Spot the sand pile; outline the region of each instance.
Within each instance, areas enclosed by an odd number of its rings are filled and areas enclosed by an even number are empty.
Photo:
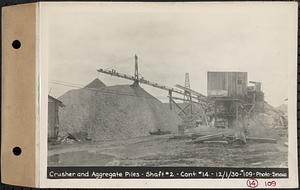
[[[59,135],[63,136],[69,133],[75,136],[79,136],[82,138],[85,134],[89,139],[96,140],[101,140],[124,139],[141,136],[149,135],[149,131],[154,131],[158,129],[164,130],[168,130],[173,132],[177,132],[177,126],[180,122],[179,116],[171,112],[158,100],[140,87],[134,87],[127,85],[118,85],[114,86],[93,88],[86,88],[71,90],[62,95],[59,99],[64,103],[65,107],[61,109],[59,113],[60,123],[60,128]]]

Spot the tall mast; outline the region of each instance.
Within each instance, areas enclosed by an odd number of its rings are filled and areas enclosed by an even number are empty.
[[[134,86],[138,86],[139,84],[139,80],[138,65],[138,56],[137,55],[133,56],[135,57],[135,68],[134,75],[135,81],[134,82]]]
[[[185,73],[185,83],[184,87],[187,89],[190,89],[190,86],[189,73]],[[185,90],[184,101],[185,102],[189,102],[191,99],[191,93],[190,92]]]

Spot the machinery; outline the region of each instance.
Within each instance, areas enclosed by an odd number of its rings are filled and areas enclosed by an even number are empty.
[[[135,87],[141,84],[150,86],[164,90],[168,92],[169,104],[171,110],[174,109],[174,106],[179,110],[178,115],[183,119],[184,123],[190,123],[189,126],[193,127],[195,125],[197,118],[199,121],[199,115],[205,119],[205,124],[208,125],[207,116],[206,118],[205,112],[203,108],[203,104],[205,104],[206,98],[204,95],[191,89],[190,90],[189,75],[190,74],[186,73],[185,78],[185,86],[177,85],[175,86],[180,89],[178,89],[159,84],[145,79],[144,77],[140,77],[138,70],[138,57],[136,54],[134,57],[135,63],[134,76],[128,74],[120,73],[113,69],[109,70],[107,69],[97,69],[98,72],[125,79],[133,81],[132,87]],[[193,112],[193,106],[196,106],[201,109],[200,113]],[[183,101],[186,105],[183,107],[176,102],[176,100]],[[178,95],[183,96],[183,98],[177,97],[173,95]],[[189,109],[191,111],[188,111],[188,107]]]
[[[208,72],[208,99],[214,102],[214,109],[213,113],[210,118],[214,120],[214,126],[219,127],[225,128],[234,126],[234,122],[243,121],[247,117],[248,117],[255,111],[263,110],[264,100],[264,94],[261,90],[261,83],[259,82],[250,81],[249,83],[255,86],[248,86],[247,73],[245,72]]]

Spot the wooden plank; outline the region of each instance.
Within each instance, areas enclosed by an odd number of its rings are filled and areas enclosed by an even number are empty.
[[[176,107],[180,108],[178,109],[180,110],[185,114],[187,113],[183,110],[182,109],[173,99],[174,97],[171,99],[170,99],[176,106]]]
[[[249,141],[263,143],[277,143],[277,140],[275,139],[269,138],[265,138],[251,137],[246,137],[246,140]]]
[[[208,135],[200,137],[196,138],[198,139],[193,140],[193,142],[201,142],[210,140],[214,140],[215,139],[224,137],[223,133],[217,133],[219,134]]]
[[[246,93],[247,83],[247,72],[208,72],[207,75],[207,93],[209,97],[211,93],[211,92],[224,90],[228,92],[228,96],[234,97],[243,95]],[[239,84],[238,82],[240,79],[241,83]]]
[[[203,143],[208,144],[228,144],[228,141],[203,141]]]

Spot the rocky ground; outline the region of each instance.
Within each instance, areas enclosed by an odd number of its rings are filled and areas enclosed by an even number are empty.
[[[287,167],[288,148],[285,144],[287,138],[283,136],[278,139],[277,143],[260,143],[250,142],[244,145],[232,144],[214,144],[194,143],[189,139],[174,139],[172,134],[167,135],[150,136],[134,138],[127,140],[90,142],[67,144],[49,145],[48,158],[48,165],[51,166],[177,166],[222,167]]]

